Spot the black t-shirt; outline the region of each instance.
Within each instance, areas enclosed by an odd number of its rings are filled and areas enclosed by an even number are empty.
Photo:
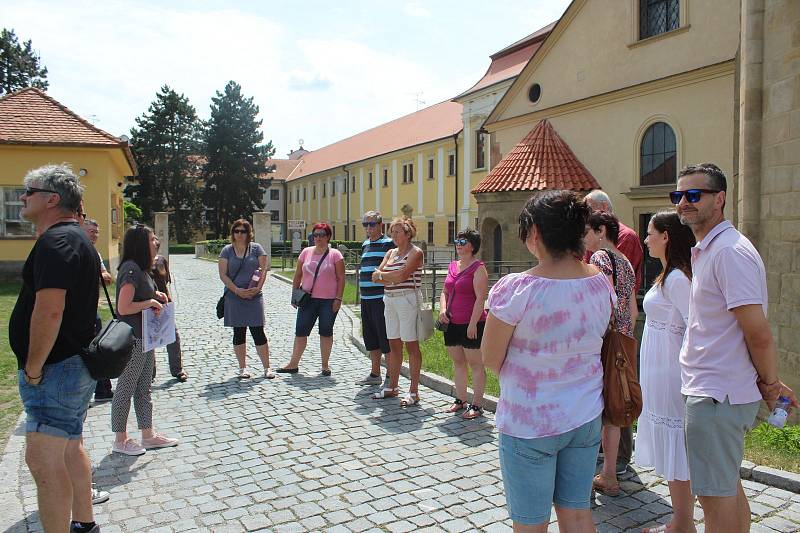
[[[19,368],[23,368],[28,355],[30,332],[30,323],[38,290],[51,288],[66,289],[65,305],[58,335],[45,364],[57,363],[77,354],[90,343],[95,334],[95,320],[97,313],[99,290],[100,262],[98,254],[85,234],[76,222],[64,222],[53,225],[38,238],[25,263],[22,274],[23,285],[9,322],[9,341],[18,361]]]

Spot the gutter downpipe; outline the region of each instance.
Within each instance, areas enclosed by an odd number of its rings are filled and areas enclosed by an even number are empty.
[[[459,157],[459,153],[457,140],[460,132],[456,132],[453,137],[455,148],[455,154],[454,152],[455,162],[454,175],[455,179],[454,202],[454,234],[448,236],[448,242],[453,241],[458,230],[458,194],[459,182],[458,177],[459,163],[458,165]]]
[[[346,191],[346,220],[345,235],[345,240],[351,240],[349,233],[350,233],[351,220],[350,219],[350,194],[351,190],[350,175],[350,171],[345,167],[347,166],[343,164],[342,169],[346,174],[346,181],[345,185]]]

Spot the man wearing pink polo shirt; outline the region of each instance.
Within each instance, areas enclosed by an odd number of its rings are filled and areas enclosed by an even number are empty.
[[[753,245],[724,218],[727,183],[724,173],[713,163],[688,166],[680,172],[676,191],[670,194],[682,223],[691,227],[698,243],[692,249],[692,279],[688,326],[680,359],[682,371],[682,392],[685,397],[685,428],[692,492],[698,496],[704,511],[706,532],[748,532],[750,525],[750,509],[739,478],[739,470],[743,456],[745,432],[753,425],[762,398],[772,410],[779,395],[789,396],[794,407],[800,407],[793,391],[778,379],[776,349],[766,317],[768,300],[764,265]]]

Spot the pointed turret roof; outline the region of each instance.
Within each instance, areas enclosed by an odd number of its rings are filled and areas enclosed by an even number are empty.
[[[588,170],[578,159],[567,144],[557,133],[548,120],[544,119],[537,124],[522,141],[515,146],[488,174],[482,181],[472,189],[472,193],[515,191],[557,190],[562,189],[581,191],[600,188],[597,181]]]

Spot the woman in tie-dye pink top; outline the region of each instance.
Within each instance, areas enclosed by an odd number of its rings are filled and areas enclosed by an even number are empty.
[[[505,276],[493,288],[489,297],[489,312],[482,345],[484,363],[500,375],[501,392],[495,419],[500,435],[500,461],[509,513],[516,525],[539,525],[545,529],[549,521],[551,506],[555,503],[560,529],[570,531],[593,531],[590,507],[590,495],[601,431],[603,373],[600,352],[615,297],[606,276],[595,267],[582,262],[584,232],[589,208],[570,191],[554,191],[540,194],[530,199],[520,215],[519,236],[538,261],[537,266],[525,272]]]

